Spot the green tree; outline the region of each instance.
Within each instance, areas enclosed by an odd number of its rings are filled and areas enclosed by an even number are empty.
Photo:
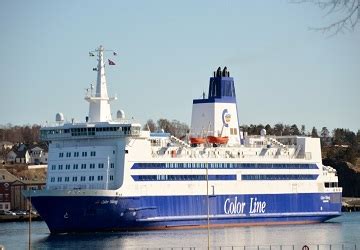
[[[311,137],[316,138],[320,137],[318,135],[317,129],[314,127],[312,128]]]
[[[323,145],[328,145],[330,143],[329,138],[330,140],[329,136],[330,134],[328,129],[326,128],[328,127],[323,127],[320,133],[321,139],[322,146]]]
[[[265,126],[265,129],[268,135],[269,135],[273,134],[273,130],[271,126],[268,124]]]
[[[305,136],[306,130],[305,129],[305,125],[301,125],[301,131],[300,132],[302,136]]]
[[[300,132],[296,124],[292,124],[294,125],[291,125],[290,130],[291,135],[300,135]]]
[[[284,125],[282,123],[278,123],[274,125],[274,133],[276,136],[280,136],[283,135]]]

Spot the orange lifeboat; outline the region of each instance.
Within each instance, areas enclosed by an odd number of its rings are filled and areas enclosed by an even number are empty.
[[[207,139],[209,143],[216,144],[226,144],[228,142],[229,138],[227,136],[223,137],[209,136],[208,135]]]
[[[200,137],[190,137],[190,140],[191,144],[201,144],[206,143],[206,138]]]

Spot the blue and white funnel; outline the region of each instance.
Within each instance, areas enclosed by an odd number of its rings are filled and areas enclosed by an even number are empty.
[[[220,67],[214,72],[214,76],[210,78],[208,98],[203,97],[203,99],[194,99],[193,102],[190,136],[195,137],[213,136],[218,137],[229,137],[228,145],[236,145],[240,144],[239,129],[234,81],[225,67],[222,71]]]

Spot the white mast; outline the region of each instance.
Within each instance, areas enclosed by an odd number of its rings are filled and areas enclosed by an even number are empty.
[[[111,113],[110,105],[110,101],[117,99],[115,98],[109,98],[107,91],[107,86],[105,74],[104,55],[104,49],[102,45],[94,51],[98,53],[98,65],[96,69],[98,73],[97,76],[96,91],[94,96],[92,92],[84,98],[89,102],[89,111],[88,122],[104,122],[112,120]],[[90,51],[90,55],[94,55],[91,53]]]

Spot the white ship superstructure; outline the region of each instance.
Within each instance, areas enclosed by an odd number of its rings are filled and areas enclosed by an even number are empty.
[[[59,125],[41,128],[41,139],[49,142],[48,176],[46,190],[27,192],[27,197],[31,195],[33,204],[45,221],[52,233],[67,232],[113,230],[136,230],[181,227],[197,227],[206,226],[209,217],[211,226],[319,222],[340,215],[341,203],[341,192],[335,170],[321,164],[320,139],[297,136],[277,136],[267,135],[265,130],[258,136],[248,136],[239,131],[239,126],[234,81],[227,69],[218,69],[210,79],[208,96],[193,101],[191,128],[188,141],[184,141],[164,132],[152,132],[141,129],[141,125],[131,120],[125,120],[124,112],[119,111],[116,119],[112,119],[105,75],[104,50],[101,46],[96,50],[98,54],[97,81],[95,94],[91,89],[85,99],[90,102],[88,118],[82,123],[63,123],[62,114],[58,119]]]

